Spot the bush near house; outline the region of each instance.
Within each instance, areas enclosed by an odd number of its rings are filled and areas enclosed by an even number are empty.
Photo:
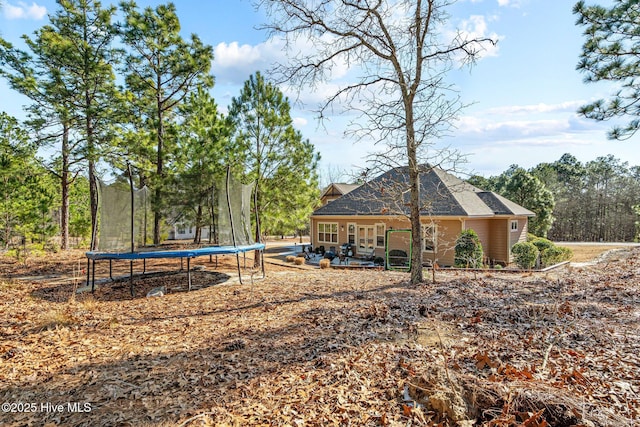
[[[551,241],[547,239],[546,238],[529,235],[527,241],[528,241],[535,245],[538,249],[540,253],[542,253],[546,251],[546,250],[550,248],[555,247],[555,244]],[[530,237],[532,236],[533,238]]]
[[[481,268],[483,265],[484,252],[478,235],[472,228],[467,230],[463,230],[458,236],[455,247],[455,266],[465,268]]]
[[[538,258],[539,254],[539,250],[533,243],[529,242],[520,242],[513,245],[511,251],[514,256],[514,259],[516,263],[520,268],[529,270],[534,266]]]
[[[541,263],[543,267],[545,267],[560,263],[561,262],[570,260],[573,256],[573,252],[570,248],[558,246],[554,245],[543,252],[541,252]]]
[[[528,241],[535,245],[538,249],[540,253],[540,261],[541,267],[546,267],[572,259],[573,253],[570,248],[557,246],[551,241],[545,238],[528,235]]]

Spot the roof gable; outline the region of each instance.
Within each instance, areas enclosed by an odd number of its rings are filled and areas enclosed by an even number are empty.
[[[360,186],[359,184],[335,183],[330,183],[321,194],[321,198],[328,196],[341,196],[350,192]]]

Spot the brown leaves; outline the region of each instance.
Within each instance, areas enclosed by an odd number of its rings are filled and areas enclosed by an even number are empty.
[[[556,271],[546,276],[497,273],[474,280],[462,273],[439,272],[439,283],[415,287],[406,286],[407,274],[375,271],[310,271],[278,269],[250,288],[228,280],[208,282],[214,275],[197,275],[196,292],[184,292],[184,277],[177,275],[144,279],[140,288],[166,285],[169,293],[160,299],[130,298],[127,285],[107,284],[92,297],[79,296],[71,301],[71,286],[40,282],[0,286],[0,397],[6,401],[88,401],[95,410],[84,414],[0,414],[0,424],[129,425],[173,424],[178,425],[327,425],[549,427],[559,425],[634,425],[640,423],[640,335],[640,286],[635,280],[640,263],[637,257],[608,265],[605,271]],[[234,271],[221,266],[221,277]]]

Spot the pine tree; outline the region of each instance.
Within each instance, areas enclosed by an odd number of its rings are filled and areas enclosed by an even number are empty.
[[[153,176],[149,183],[153,186],[154,196],[154,228],[153,235],[154,245],[161,242],[161,223],[164,193],[163,186],[167,184],[168,172],[165,166],[175,154],[175,128],[172,128],[176,110],[189,92],[199,85],[210,86],[213,80],[208,74],[213,56],[212,47],[202,43],[196,35],[192,35],[189,43],[180,36],[180,24],[174,4],[161,5],[153,9],[149,6],[139,13],[136,3],[131,1],[121,4],[125,19],[121,26],[121,38],[127,49],[124,71],[128,72],[125,77],[127,89],[132,93],[140,113],[148,133],[148,141],[153,141],[155,145],[155,158]]]
[[[293,127],[289,101],[276,86],[266,81],[258,71],[246,81],[239,97],[233,98],[229,114],[235,126],[235,140],[244,158],[248,178],[256,182],[257,202],[256,209],[260,216],[263,232],[273,231],[278,228],[278,222],[285,217],[297,218],[308,217],[314,206],[313,201],[318,200],[318,180],[316,168],[319,157],[311,143],[303,138],[300,132]],[[261,238],[256,227],[256,240]],[[300,223],[296,221],[295,228],[299,227]]]

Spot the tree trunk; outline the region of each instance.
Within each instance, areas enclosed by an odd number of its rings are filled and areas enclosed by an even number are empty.
[[[409,102],[405,104],[406,118],[406,138],[409,173],[410,199],[410,217],[412,236],[411,285],[416,285],[423,282],[422,257],[422,231],[420,215],[421,202],[420,197],[420,176],[419,165],[417,159],[417,149],[415,139],[415,134],[412,105]]]
[[[156,182],[154,210],[154,245],[160,244],[161,238],[161,233],[160,226],[161,222],[160,203],[162,195],[161,187],[164,183],[164,171],[163,167],[164,147],[164,130],[161,94],[158,92],[156,100],[158,126],[157,141],[157,157]],[[162,87],[161,75],[158,75],[156,83],[158,88]]]
[[[92,251],[96,250],[97,246],[97,232],[98,198],[97,182],[97,178],[95,172],[95,166],[94,161],[90,159],[88,169],[90,189],[90,209],[92,229],[92,237],[90,245],[90,250]]]
[[[68,127],[66,123],[63,123],[62,154],[61,187],[61,246],[60,244],[62,250],[69,250],[69,185],[69,152]]]
[[[194,243],[196,244],[200,244],[201,242],[202,228],[202,215],[203,213],[202,209],[202,205],[199,204],[197,208],[195,224],[195,230]]]
[[[259,219],[258,217],[259,213],[259,203],[260,195],[258,192],[258,185],[256,185],[255,190],[256,194],[254,199],[256,204],[255,209],[256,222],[255,227],[255,242],[261,242],[261,233]],[[261,259],[259,251],[254,251],[254,267],[261,267]]]

